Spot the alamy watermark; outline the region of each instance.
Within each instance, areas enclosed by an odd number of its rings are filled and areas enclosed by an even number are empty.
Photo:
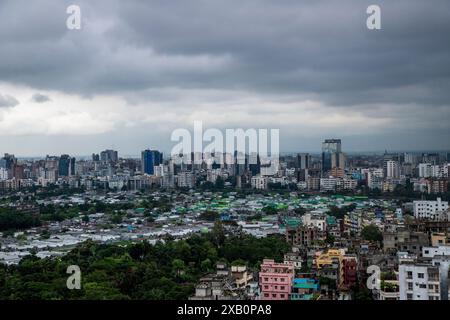
[[[369,276],[367,280],[366,285],[369,290],[380,290],[381,288],[381,270],[379,266],[375,265],[372,265],[367,268],[367,272]]]
[[[171,157],[175,162],[191,163],[199,165],[205,163],[210,164],[214,163],[219,164],[256,164],[264,162],[274,165],[278,164],[279,156],[279,129],[245,129],[240,128],[234,129],[225,129],[225,135],[221,129],[211,128],[204,130],[202,121],[194,121],[193,135],[189,130],[182,128],[178,128],[171,133],[171,142],[179,142],[171,149]]]
[[[80,6],[76,5],[71,5],[67,7],[66,12],[69,16],[66,21],[66,25],[69,30],[80,30],[81,28],[81,10]]]
[[[381,28],[381,10],[380,6],[376,5],[371,5],[367,8],[366,13],[370,15],[369,16],[366,21],[366,25],[369,30],[380,30]]]
[[[68,278],[66,282],[67,288],[70,290],[75,290],[73,289],[80,290],[81,288],[81,270],[79,266],[77,265],[71,265],[67,268],[66,272],[67,274],[71,274]]]
[[[367,7],[366,12],[369,16],[368,16],[366,21],[366,25],[369,30],[381,30],[381,9],[379,5],[373,4]],[[69,15],[66,21],[66,25],[69,30],[81,30],[81,9],[79,5],[73,4],[67,7],[66,12]]]

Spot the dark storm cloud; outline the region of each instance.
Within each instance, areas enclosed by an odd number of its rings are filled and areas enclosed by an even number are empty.
[[[148,1],[88,0],[67,1],[53,0],[0,0],[0,83],[26,86],[38,90],[54,90],[90,98],[99,94],[123,96],[131,104],[147,101],[172,100],[176,108],[186,108],[183,94],[174,97],[171,90],[199,92],[246,92],[249,96],[266,97],[281,102],[301,100],[316,101],[346,113],[358,113],[376,117],[382,113],[392,118],[392,128],[384,131],[396,136],[389,140],[403,144],[401,136],[412,137],[411,128],[422,128],[416,135],[425,143],[450,133],[449,119],[450,97],[450,0],[425,1],[421,0],[319,0],[311,1],[289,0],[152,0]],[[65,26],[67,5],[78,4],[82,11],[82,30],[68,30]],[[381,6],[382,30],[372,31],[366,28],[366,8],[374,3]],[[285,137],[292,140],[295,147],[295,137]],[[360,132],[363,141],[366,133]]]
[[[103,92],[119,92],[161,87],[232,89],[237,88],[263,93],[301,93],[314,97],[318,95],[328,103],[349,105],[373,102],[421,103],[431,105],[448,103],[450,80],[450,40],[450,1],[438,0],[429,3],[421,0],[387,1],[375,1],[382,7],[382,31],[369,31],[365,26],[367,6],[374,1],[269,1],[265,0],[223,1],[94,1],[77,1],[82,8],[83,24],[81,31],[68,31],[65,27],[67,1],[39,1],[31,2],[19,1],[3,1],[0,17],[0,39],[2,44],[0,73],[3,80],[49,89],[56,89],[88,95]]]
[[[19,101],[15,98],[12,96],[8,95],[4,95],[0,94],[0,108],[6,108],[13,107],[19,104]]]
[[[36,102],[37,103],[44,103],[50,101],[51,101],[50,97],[39,93],[37,93],[32,96],[32,101]]]

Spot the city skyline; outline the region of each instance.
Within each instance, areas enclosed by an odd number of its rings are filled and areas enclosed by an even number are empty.
[[[438,0],[431,6],[420,1],[378,1],[382,14],[382,30],[368,30],[366,25],[368,1],[316,1],[312,3],[285,1],[255,1],[215,3],[173,1],[169,4],[157,2],[77,1],[82,13],[81,30],[69,30],[66,26],[68,1],[41,0],[32,3],[21,1],[3,1],[0,5],[0,127],[0,150],[26,157],[66,153],[81,155],[113,146],[124,154],[132,155],[149,146],[171,150],[170,133],[177,128],[192,128],[193,121],[204,121],[205,127],[224,128],[280,128],[280,148],[281,152],[314,151],[325,138],[337,136],[345,141],[345,151],[420,150],[450,150],[449,102],[450,64],[448,35],[450,30],[448,1]]]
[[[161,308],[165,316],[208,318],[228,316],[277,317],[282,310],[291,315],[311,304],[314,314],[324,316],[318,304],[344,306],[344,314],[359,314],[348,307],[390,301],[450,301],[450,0],[313,0],[127,0],[0,0],[0,301],[16,315],[25,310],[53,307],[79,311],[85,314],[88,301],[124,301],[109,309],[117,316],[142,308],[146,311]],[[104,317],[100,304],[92,304]],[[333,318],[339,309],[329,307]]]

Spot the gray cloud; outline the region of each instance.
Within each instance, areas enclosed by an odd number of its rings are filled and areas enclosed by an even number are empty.
[[[0,108],[5,108],[14,107],[19,104],[19,101],[15,98],[12,96],[8,95],[4,95],[0,94]]]
[[[417,147],[430,145],[431,141],[449,133],[450,83],[450,1],[436,0],[431,3],[420,0],[376,0],[382,10],[382,31],[371,31],[366,28],[366,8],[375,2],[371,0],[311,1],[288,0],[162,1],[77,0],[83,12],[82,29],[78,31],[66,30],[66,8],[73,1],[43,0],[30,2],[23,0],[2,0],[0,7],[0,82],[27,86],[39,90],[54,90],[89,98],[98,95],[119,95],[131,103],[163,100],[172,108],[188,108],[195,112],[195,106],[183,103],[190,98],[182,92],[213,92],[231,94],[235,89],[250,96],[284,103],[306,100],[318,101],[345,114],[356,113],[376,117],[378,109],[393,119],[391,128],[383,128],[382,137],[387,130],[396,136],[376,140],[376,135],[360,131],[360,141],[372,141],[379,149],[384,144],[403,145],[406,138],[417,139]],[[216,104],[219,113],[229,99],[223,97],[220,104],[206,96],[204,103]],[[285,138],[290,142],[286,148],[295,149],[295,135]],[[174,88],[181,92],[181,97],[165,93]],[[316,136],[321,138],[321,129],[317,129]],[[431,145],[443,147],[441,142]]]
[[[51,100],[49,96],[38,93],[37,93],[32,96],[32,101],[33,101],[37,103],[44,103],[50,101],[52,101]]]

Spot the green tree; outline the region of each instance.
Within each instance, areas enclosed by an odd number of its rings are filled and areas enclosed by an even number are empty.
[[[185,266],[185,265],[183,260],[179,259],[174,259],[172,262],[172,269],[178,279],[184,272]]]
[[[220,247],[224,244],[225,240],[225,233],[222,222],[219,220],[218,219],[215,223],[211,234],[213,239],[214,244],[218,247]]]
[[[364,227],[361,232],[361,236],[364,240],[382,242],[383,238],[383,236],[381,232],[377,226],[375,225],[369,225],[365,227]]]
[[[84,223],[89,223],[90,219],[88,215],[83,215],[82,220]]]

